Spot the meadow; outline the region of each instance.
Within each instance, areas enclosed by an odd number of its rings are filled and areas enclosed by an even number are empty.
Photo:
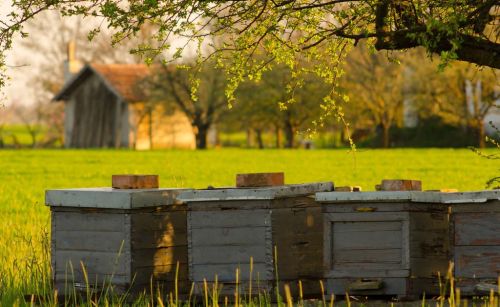
[[[49,210],[44,204],[44,190],[53,188],[110,186],[111,175],[128,173],[160,175],[160,186],[165,187],[187,187],[202,188],[211,185],[217,187],[234,185],[236,173],[255,172],[284,171],[286,183],[296,183],[320,181],[332,181],[337,185],[360,185],[365,190],[374,190],[374,186],[384,178],[402,178],[423,180],[423,189],[455,188],[462,191],[484,189],[486,180],[497,175],[500,168],[499,160],[487,160],[467,149],[395,149],[387,150],[359,149],[355,154],[346,149],[332,150],[264,150],[216,149],[204,151],[156,151],[142,152],[123,150],[0,150],[0,306],[24,305],[23,294],[42,294],[50,292],[48,241],[50,225]]]

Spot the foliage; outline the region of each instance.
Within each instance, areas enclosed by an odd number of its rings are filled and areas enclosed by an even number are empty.
[[[152,62],[154,57],[173,47],[173,59],[183,56],[184,49],[193,47],[193,43],[198,46],[199,62],[215,55],[220,66],[224,66],[229,81],[226,91],[230,103],[234,100],[234,93],[238,85],[246,79],[259,80],[263,72],[272,68],[273,63],[288,66],[291,71],[291,87],[300,86],[303,74],[312,71],[327,81],[331,88],[330,94],[325,96],[322,106],[326,113],[334,111],[339,115],[343,113],[337,108],[340,100],[335,93],[342,71],[339,66],[350,46],[361,40],[378,49],[398,50],[422,46],[430,53],[439,53],[444,63],[456,59],[496,68],[500,67],[499,46],[498,6],[495,0],[472,1],[464,0],[442,1],[401,1],[371,0],[349,1],[340,0],[324,1],[320,0],[248,1],[203,1],[185,0],[165,1],[73,0],[18,0],[13,2],[13,9],[7,20],[1,22],[0,55],[12,47],[12,39],[16,34],[27,35],[24,29],[25,23],[43,11],[56,10],[64,15],[93,16],[99,18],[110,28],[114,30],[113,42],[117,43],[137,34],[146,26],[153,26],[156,44],[141,43],[132,51],[145,57],[147,62]],[[94,37],[101,29],[97,28],[90,32],[89,37]],[[180,47],[171,46],[174,40],[181,40]],[[302,66],[301,61],[307,62],[309,67]]]
[[[309,74],[304,78],[302,86],[294,89],[291,95],[287,86],[290,81],[290,70],[285,66],[277,66],[274,70],[263,73],[262,78],[257,82],[246,82],[242,84],[236,94],[236,101],[233,105],[233,111],[227,115],[226,120],[236,122],[241,130],[253,129],[256,133],[258,146],[263,148],[262,133],[267,130],[274,129],[276,136],[277,147],[281,147],[279,132],[284,131],[286,149],[297,146],[296,137],[297,132],[306,132],[313,127],[311,122],[322,114],[321,102],[323,97],[328,93],[328,88],[317,76]]]

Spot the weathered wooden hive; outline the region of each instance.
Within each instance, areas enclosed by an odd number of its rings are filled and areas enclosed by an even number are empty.
[[[187,242],[186,207],[176,200],[177,195],[184,189],[129,189],[92,188],[84,189],[46,190],[46,203],[51,209],[51,262],[55,287],[61,295],[88,287],[100,289],[112,286],[114,293],[128,292],[134,295],[145,289],[149,291],[152,285],[162,287],[164,291],[173,291],[177,263],[179,263],[179,289],[189,289],[187,261]],[[83,266],[88,277],[88,285],[85,280]]]
[[[347,293],[365,295],[390,295],[409,298],[423,294],[439,294],[437,273],[446,274],[449,260],[448,207],[437,203],[412,203],[412,196],[426,192],[392,191],[381,192],[342,192],[316,193],[316,200],[322,204],[324,223],[324,242],[325,278],[328,292],[340,295]]]
[[[428,193],[419,197],[414,201],[440,203],[450,206],[450,240],[456,285],[464,295],[488,294],[492,288],[496,293],[498,289],[498,279],[500,275],[500,190],[468,192],[458,193]]]
[[[281,286],[287,282],[296,295],[298,280],[302,281],[304,295],[316,294],[320,292],[319,280],[322,274],[322,233],[323,227],[320,208],[311,195],[321,191],[331,191],[334,186],[331,182],[251,188],[231,188],[195,190],[182,193],[179,198],[188,205],[188,226],[189,266],[190,280],[195,283],[195,291],[201,292],[205,278],[210,283],[217,281],[223,285],[222,295],[233,295],[238,280],[240,294],[249,293],[249,283],[252,282],[253,292],[262,291],[274,292],[277,276]],[[250,257],[254,267],[250,270]],[[238,268],[239,274],[237,281],[236,274]]]

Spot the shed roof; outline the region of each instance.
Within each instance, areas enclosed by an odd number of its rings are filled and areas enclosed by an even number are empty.
[[[68,82],[67,82],[59,93],[55,95],[54,100],[66,100],[76,88],[89,77],[94,74],[100,77],[109,89],[118,97],[127,102],[136,102],[144,100],[144,96],[140,91],[137,86],[137,84],[151,73],[149,67],[143,64],[87,64]]]

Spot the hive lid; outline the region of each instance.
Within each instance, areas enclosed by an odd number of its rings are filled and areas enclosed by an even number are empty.
[[[485,190],[481,191],[459,192],[414,192],[412,195],[412,202],[431,203],[455,204],[464,203],[481,203],[485,202],[489,200],[496,200],[500,199],[500,190]]]
[[[113,209],[133,209],[138,208],[162,206],[178,204],[177,196],[180,192],[190,190],[188,189],[162,188],[160,189],[123,189],[101,188],[81,188],[77,189],[59,189],[47,190],[45,194],[45,204],[52,207],[79,207]]]
[[[218,201],[241,200],[270,200],[274,199],[306,195],[310,195],[319,192],[331,191],[333,188],[333,182],[318,182],[320,183],[294,184],[280,186],[256,188],[228,188],[199,190],[192,190],[181,193],[178,197],[179,200],[187,202]]]
[[[410,195],[414,192],[406,191],[381,191],[377,192],[328,192],[316,193],[315,197],[316,201],[321,202],[383,202],[385,201],[390,202],[403,201],[407,201],[411,200],[412,196]]]
[[[368,192],[330,192],[316,193],[315,197],[316,201],[325,203],[346,202],[395,202],[408,201],[422,203],[441,203],[445,204],[462,203],[478,203],[485,202],[489,200],[500,199],[500,190],[486,190],[484,191],[458,192],[436,192],[404,191],[390,191]]]

